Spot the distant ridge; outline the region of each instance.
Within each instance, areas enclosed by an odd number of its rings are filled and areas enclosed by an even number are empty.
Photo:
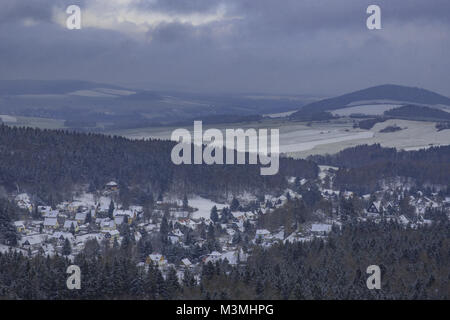
[[[118,89],[125,90],[124,88],[117,86],[101,83],[77,80],[0,80],[0,95],[15,95],[38,94],[65,94],[81,90],[87,90],[99,88]]]
[[[346,107],[353,102],[369,100],[388,100],[408,102],[417,104],[434,105],[441,104],[450,106],[450,98],[444,96],[428,90],[420,88],[411,87],[389,84],[376,86],[335,97],[314,102],[306,105],[300,110],[291,115],[291,118],[296,119],[304,117],[304,116],[331,110],[341,109]]]

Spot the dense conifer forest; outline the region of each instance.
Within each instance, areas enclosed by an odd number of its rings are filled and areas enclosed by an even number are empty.
[[[380,188],[380,181],[399,177],[411,179],[417,185],[422,186],[426,184],[435,185],[440,185],[449,190],[448,186],[450,179],[450,146],[432,147],[424,150],[412,151],[398,151],[394,148],[383,148],[378,144],[373,145],[364,145],[346,149],[334,155],[320,156],[314,156],[309,159],[319,164],[336,166],[340,168],[336,173],[335,185],[343,189],[358,191],[362,193],[370,193]]]
[[[14,190],[34,194],[41,200],[49,204],[55,204],[69,197],[75,186],[86,185],[92,190],[98,190],[111,180],[117,181],[121,186],[122,197],[129,197],[129,202],[141,203],[151,196],[155,197],[164,192],[172,192],[182,194],[194,192],[212,197],[222,196],[228,193],[250,190],[254,192],[278,189],[282,190],[286,185],[286,176],[299,176],[312,179],[317,176],[318,170],[317,165],[310,161],[280,158],[280,172],[273,176],[261,176],[259,165],[173,165],[170,154],[175,142],[156,140],[130,140],[122,137],[39,129],[10,127],[3,125],[0,128],[0,184],[9,191]]]

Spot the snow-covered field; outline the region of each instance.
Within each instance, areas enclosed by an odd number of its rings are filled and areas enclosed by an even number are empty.
[[[378,143],[384,147],[394,147],[398,149],[409,150],[416,150],[428,148],[432,146],[446,145],[450,145],[450,130],[437,131],[433,122],[412,121],[404,120],[395,120],[391,119],[381,123],[377,123],[370,131],[374,136],[367,138],[342,141],[334,143],[316,145],[313,149],[294,153],[289,153],[290,156],[303,158],[315,154],[336,153],[346,148],[352,147],[363,144],[373,144]],[[395,125],[401,127],[403,130],[389,133],[380,133],[379,131],[389,126]]]
[[[368,105],[362,105],[345,108],[332,111],[333,116],[334,115],[343,116],[348,116],[352,114],[376,115],[383,115],[384,112],[401,106],[402,105],[396,104],[370,104]]]
[[[9,123],[13,122],[13,123],[17,122],[17,118],[12,116],[6,115],[0,115],[0,119],[4,122],[6,123],[10,122]]]
[[[101,196],[96,199],[95,199],[93,194],[91,193],[81,193],[83,194],[74,197],[74,200],[80,203],[80,205],[91,206],[95,206],[98,202],[100,205],[100,209],[105,211],[108,210],[111,201],[110,197]]]
[[[197,219],[203,218],[208,219],[210,218],[211,207],[212,208],[215,204],[218,210],[220,210],[228,205],[224,204],[220,204],[204,198],[197,196],[196,197],[189,199],[188,200],[189,206],[199,209],[192,214],[192,218]]]
[[[262,115],[264,116],[262,117],[273,118],[280,118],[287,117],[294,113],[298,111],[299,110],[295,110],[291,111],[279,113],[267,114]]]
[[[354,129],[352,120],[344,119],[333,120],[328,123],[313,123],[309,126],[299,122],[294,122],[276,119],[268,119],[261,122],[255,123],[241,124],[236,128],[231,124],[214,127],[223,131],[229,128],[256,129],[264,128],[271,129],[280,129],[280,152],[296,158],[304,158],[310,155],[319,154],[336,153],[344,149],[358,145],[379,143],[383,146],[411,150],[426,148],[432,145],[450,145],[450,130],[437,131],[434,122],[399,120],[389,120],[377,124],[370,130]],[[151,128],[114,132],[132,139],[152,138],[169,139],[174,128],[164,127],[166,128]],[[390,133],[379,133],[380,130],[393,125],[400,126],[403,130]],[[203,126],[204,131],[212,126]],[[191,126],[185,129],[192,130]]]
[[[373,132],[348,132],[337,130],[333,130],[325,132],[323,131],[307,132],[304,131],[300,132],[294,132],[287,134],[280,134],[280,149],[281,153],[301,152],[311,150],[320,145],[324,145],[359,139],[363,139],[372,138],[374,134]]]
[[[129,95],[133,94],[136,92],[125,90],[120,90],[104,88],[96,88],[98,89],[88,90],[81,90],[70,93],[68,95],[82,96],[87,97],[108,97],[112,98],[120,96]]]
[[[262,123],[247,124],[237,127],[245,130],[251,128],[271,128],[280,130],[280,152],[285,153],[300,152],[314,149],[317,146],[325,144],[336,143],[350,140],[371,138],[374,134],[370,131],[354,130],[348,124],[343,126],[339,125],[335,127],[324,125],[326,126],[310,127],[297,123],[289,123],[280,125],[278,122],[265,124],[264,122]],[[131,131],[121,134],[132,139],[154,138],[161,139],[170,139],[172,131],[168,128],[159,128],[155,130],[141,131]],[[216,128],[220,130],[225,138],[225,129],[234,127],[231,124],[229,127],[219,126]],[[249,152],[254,152],[257,150],[251,147]],[[204,131],[210,128],[209,126],[203,126]],[[220,144],[221,140],[214,141]],[[187,127],[187,129],[192,131],[192,128]]]

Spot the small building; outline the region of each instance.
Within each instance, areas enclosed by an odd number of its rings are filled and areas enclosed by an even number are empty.
[[[113,230],[107,231],[103,230],[102,232],[104,235],[105,239],[109,240],[111,243],[111,245],[114,241],[115,240],[119,240],[120,236],[120,232],[117,230]]]
[[[64,226],[63,228],[68,231],[70,231],[70,230],[73,224],[73,227],[75,230],[76,233],[79,229],[79,226],[77,221],[75,220],[67,220],[64,222]]]
[[[44,228],[49,229],[55,229],[59,228],[58,218],[45,218],[44,223]]]
[[[167,262],[164,256],[163,255],[158,253],[154,253],[149,255],[146,260],[146,264],[148,264],[153,263],[159,267],[163,267],[167,265]]]
[[[175,236],[180,237],[180,238],[184,236],[184,234],[178,229],[176,229],[172,231],[172,234]]]
[[[109,182],[105,185],[105,189],[108,191],[117,191],[118,189],[118,185],[115,181],[111,181]]]
[[[20,194],[15,197],[15,201],[18,207],[28,210],[30,212],[31,212],[33,208],[32,205],[30,198],[27,193],[24,193]]]
[[[367,209],[367,213],[378,214],[383,214],[383,208],[381,204],[381,201],[375,201],[377,202],[372,202]]]
[[[87,216],[87,212],[80,212],[76,214],[75,219],[78,223],[79,224],[84,224]]]
[[[127,218],[123,221],[130,224],[136,219],[137,215],[137,214],[135,211],[129,210],[116,209],[115,211],[114,209],[113,215],[114,217],[119,216],[123,216]]]
[[[189,259],[187,258],[185,258],[181,260],[181,267],[186,268],[191,268],[193,266]]]
[[[256,229],[256,234],[255,238],[258,239],[266,239],[270,236],[271,232],[266,229],[258,229],[257,231]]]
[[[384,208],[384,213],[388,214],[386,215],[390,215],[392,216],[397,214],[397,209],[390,201],[386,206],[385,210]]]
[[[322,235],[324,235],[332,231],[332,225],[330,224],[312,224],[311,228],[311,232],[315,234]]]
[[[34,250],[40,248],[43,243],[44,243],[45,239],[46,238],[42,235],[40,234],[36,234],[34,235],[30,235],[22,238],[20,242],[22,247],[25,249],[30,249]]]
[[[116,225],[114,220],[108,219],[104,219],[100,224],[100,228],[103,230],[114,230],[116,229]]]
[[[128,217],[123,215],[118,215],[114,217],[114,223],[117,225],[121,225],[125,222],[128,222]]]
[[[215,262],[219,260],[222,256],[222,254],[221,253],[217,251],[214,251],[212,252],[203,258],[203,262],[206,263],[211,262]]]
[[[71,233],[67,232],[63,232],[57,231],[59,232],[52,233],[54,234],[49,237],[52,239],[56,239],[61,245],[67,239],[71,242],[73,242],[74,238],[74,237]]]
[[[50,209],[51,210],[44,211],[42,212],[42,216],[45,218],[57,218],[59,215],[59,211]]]
[[[24,221],[15,221],[14,223],[15,229],[16,227],[17,232],[22,233],[26,231],[26,227],[25,226]]]

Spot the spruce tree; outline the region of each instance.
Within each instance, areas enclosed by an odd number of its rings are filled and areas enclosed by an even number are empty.
[[[218,223],[217,222],[219,219],[217,207],[214,205],[211,210],[210,217],[210,218],[214,223]]]
[[[65,256],[67,256],[71,254],[72,250],[71,246],[70,241],[66,238],[63,245],[62,250],[62,254]]]
[[[115,209],[115,206],[113,200],[111,200],[108,211],[108,216],[111,220],[112,219],[114,218],[113,214]]]

